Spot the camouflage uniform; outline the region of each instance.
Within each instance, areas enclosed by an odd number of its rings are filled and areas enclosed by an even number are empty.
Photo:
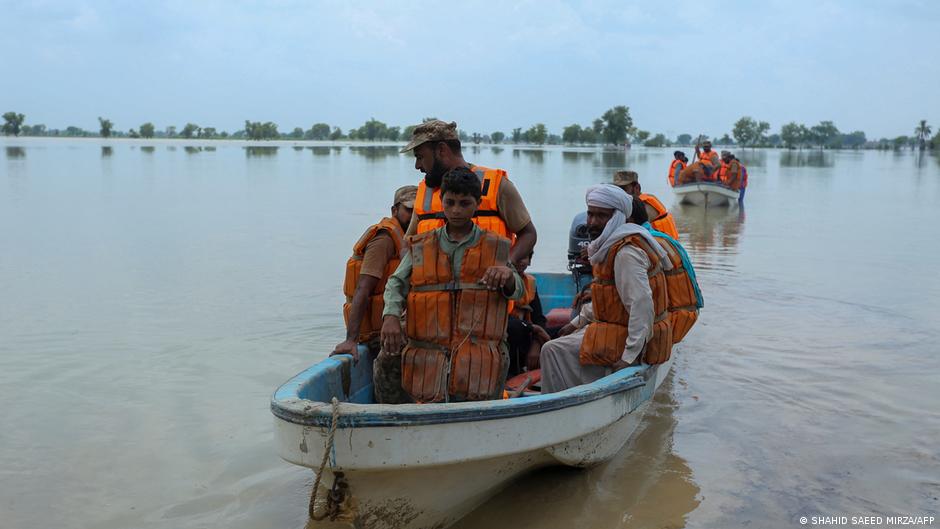
[[[373,385],[376,403],[383,404],[400,404],[413,402],[409,395],[402,389],[402,379],[401,358],[400,354],[394,355],[380,352],[381,348],[380,343],[377,339],[369,344],[370,353],[375,359],[373,363]]]

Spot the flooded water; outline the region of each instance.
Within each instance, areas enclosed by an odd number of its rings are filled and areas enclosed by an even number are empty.
[[[268,399],[279,383],[325,356],[342,337],[341,282],[350,247],[365,227],[387,212],[394,188],[420,179],[409,158],[388,147],[277,144],[248,148],[238,143],[113,142],[0,139],[0,474],[0,526],[14,528],[303,528],[313,472],[282,462],[275,453]],[[697,268],[706,303],[700,322],[678,348],[676,366],[633,440],[613,462],[591,470],[545,469],[522,479],[459,523],[461,529],[500,527],[797,527],[801,516],[937,515],[940,510],[940,280],[936,232],[940,223],[940,161],[916,152],[741,152],[751,177],[745,208],[709,210],[676,205],[665,178],[672,150],[527,149],[508,147],[468,148],[468,161],[507,169],[526,200],[540,235],[533,270],[563,271],[569,221],[583,206],[583,189],[626,167],[639,171],[644,188],[672,206],[683,240]]]

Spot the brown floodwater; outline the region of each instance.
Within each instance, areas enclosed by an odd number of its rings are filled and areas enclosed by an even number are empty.
[[[419,180],[411,159],[390,146],[277,143],[250,147],[234,142],[0,139],[0,390],[0,528],[303,528],[313,472],[281,461],[274,451],[269,396],[280,383],[325,356],[342,337],[341,290],[345,259],[361,230],[387,212],[394,188]],[[589,470],[550,468],[525,476],[461,521],[458,528],[521,527],[560,528],[799,527],[801,516],[936,516],[940,508],[940,248],[940,158],[916,152],[741,151],[751,177],[745,207],[707,210],[677,205],[665,177],[673,149],[502,148],[468,147],[469,161],[505,168],[524,196],[540,235],[533,270],[562,271],[570,219],[582,209],[585,186],[608,180],[615,169],[635,168],[645,188],[671,207],[699,276],[706,303],[699,323],[677,349],[675,367],[634,437],[612,462]]]

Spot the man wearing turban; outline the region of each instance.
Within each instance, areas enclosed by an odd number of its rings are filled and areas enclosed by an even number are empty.
[[[580,351],[586,328],[592,318],[591,309],[583,310],[579,323],[571,322],[580,329],[570,334],[545,343],[541,349],[542,393],[549,393],[592,382],[639,360],[652,333],[654,320],[654,306],[648,274],[651,262],[645,251],[634,244],[627,244],[620,247],[614,259],[614,282],[617,293],[628,315],[628,336],[620,359],[610,366],[581,364]],[[629,221],[632,214],[632,197],[616,185],[600,184],[589,188],[586,193],[588,231],[592,240],[587,248],[589,260],[595,267],[605,262],[612,247],[626,237],[638,235],[644,238],[659,257],[662,265],[671,268],[665,252],[646,229]]]

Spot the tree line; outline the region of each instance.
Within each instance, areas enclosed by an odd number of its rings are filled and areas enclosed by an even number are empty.
[[[730,133],[714,137],[684,133],[672,139],[661,133],[655,134],[635,127],[628,106],[619,105],[609,109],[586,125],[572,124],[563,128],[560,134],[550,133],[544,123],[512,129],[510,135],[500,131],[487,133],[458,131],[462,143],[493,144],[507,143],[545,145],[610,145],[639,144],[650,147],[691,146],[707,139],[721,145],[755,148],[766,147],[838,149],[849,148],[901,149],[905,147],[940,150],[940,130],[933,137],[931,128],[924,119],[915,128],[913,135],[869,140],[863,131],[841,132],[832,121],[824,121],[812,126],[792,122],[782,125],[779,132],[771,133],[770,123],[744,116],[735,122]],[[182,127],[168,126],[159,131],[151,121],[125,131],[116,130],[112,121],[103,117],[98,118],[98,131],[86,130],[76,126],[69,126],[62,130],[47,128],[45,124],[27,125],[23,113],[9,112],[3,114],[2,132],[7,135],[85,137],[103,137],[209,139],[298,140],[409,141],[415,126],[391,126],[372,117],[361,126],[344,131],[339,127],[324,123],[315,123],[309,128],[295,127],[289,132],[280,132],[277,123],[245,120],[244,128],[230,134],[210,126],[187,123]]]

